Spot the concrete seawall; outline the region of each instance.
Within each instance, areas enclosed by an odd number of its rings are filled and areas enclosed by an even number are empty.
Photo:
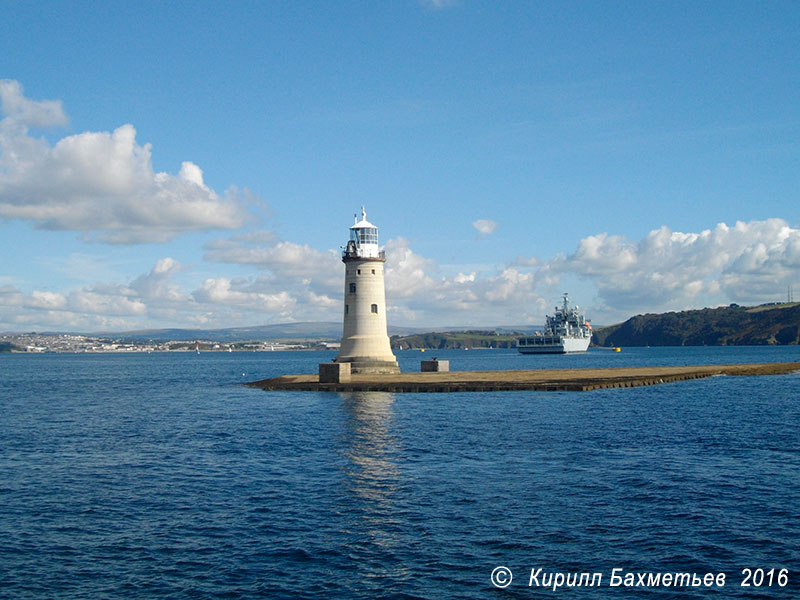
[[[316,374],[282,376],[244,384],[265,390],[350,392],[365,391],[379,391],[399,393],[434,393],[508,391],[532,390],[537,391],[587,391],[605,388],[624,388],[667,383],[719,375],[742,376],[783,374],[800,371],[800,362],[784,363],[764,363],[746,364],[593,369],[438,372],[411,372],[387,375],[369,374],[353,374],[351,380],[345,383],[320,383]]]

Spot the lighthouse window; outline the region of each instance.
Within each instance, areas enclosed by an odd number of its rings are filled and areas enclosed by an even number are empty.
[[[349,314],[349,305],[345,304],[345,314]]]
[[[378,244],[377,228],[364,228],[358,230],[358,238],[361,244]]]
[[[358,276],[359,275],[361,274],[361,270],[359,268],[357,271]]]
[[[372,274],[375,275],[375,269],[372,269]]]
[[[378,312],[378,308],[377,304],[372,304],[371,307],[371,312],[375,314],[379,313]]]
[[[356,294],[356,284],[354,283],[350,283],[349,286],[349,292],[354,294],[355,292]]]

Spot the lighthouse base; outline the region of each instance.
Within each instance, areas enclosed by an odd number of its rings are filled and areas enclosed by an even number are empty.
[[[352,358],[337,358],[335,362],[345,363],[349,363],[351,368],[351,373],[358,374],[396,374],[401,372],[398,365],[397,361],[391,361],[376,359],[371,359],[367,357],[356,357]]]

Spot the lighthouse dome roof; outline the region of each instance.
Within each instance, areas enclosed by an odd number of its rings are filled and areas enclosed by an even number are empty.
[[[352,226],[351,225],[351,229],[370,228],[377,228],[377,226],[363,219],[359,221]]]
[[[349,229],[373,228],[377,228],[377,226],[373,224],[366,220],[366,212],[364,208],[365,207],[361,207],[361,219],[359,222],[356,215],[356,221],[354,225]]]

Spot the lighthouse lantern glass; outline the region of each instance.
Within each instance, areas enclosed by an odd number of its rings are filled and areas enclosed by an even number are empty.
[[[378,228],[366,227],[364,228],[357,228],[351,229],[351,238],[358,245],[370,244],[374,245],[378,245]]]

